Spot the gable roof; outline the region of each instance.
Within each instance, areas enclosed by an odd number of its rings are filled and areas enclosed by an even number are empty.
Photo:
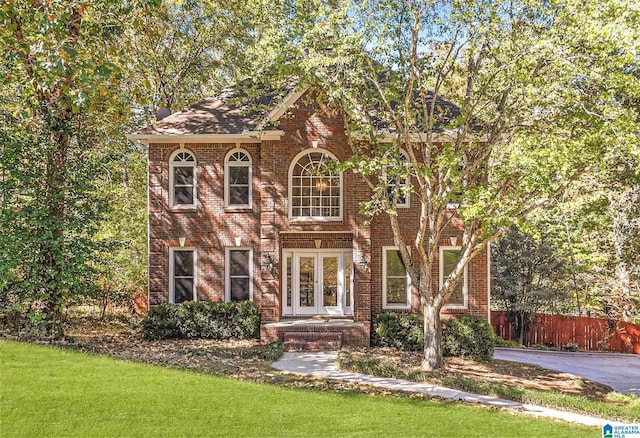
[[[280,87],[270,87],[270,84],[256,84],[248,80],[243,82],[237,87],[230,87],[223,90],[218,96],[207,98],[180,111],[170,115],[135,133],[127,135],[129,140],[168,142],[255,141],[274,139],[279,139],[284,132],[277,130],[276,123],[280,118],[311,86],[300,85],[297,79],[293,78]],[[446,135],[445,126],[452,120],[460,115],[459,107],[437,95],[435,108],[437,113],[435,131]],[[395,136],[395,130],[375,113],[370,115],[376,129],[383,135],[383,141],[391,141]],[[423,132],[423,127],[415,127],[417,133]],[[427,97],[430,102],[433,98],[433,94],[429,93]]]
[[[267,90],[263,88],[255,91],[247,81],[237,88],[231,87],[223,90],[219,95],[202,100],[178,112],[172,114],[137,132],[136,136],[163,136],[212,135],[239,134],[262,130],[275,121],[286,111],[286,104],[291,101],[296,101],[307,88],[297,89],[296,82],[292,80],[284,86]]]

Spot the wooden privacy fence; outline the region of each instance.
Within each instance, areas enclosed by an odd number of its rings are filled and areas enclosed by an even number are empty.
[[[528,332],[524,338],[524,345],[542,344],[556,348],[561,348],[570,343],[576,344],[580,349],[587,351],[603,351],[622,352],[640,354],[640,326],[625,322],[598,318],[580,317],[545,314],[536,314]],[[496,334],[504,339],[517,341],[513,328],[508,321],[504,312],[491,312],[491,323]]]

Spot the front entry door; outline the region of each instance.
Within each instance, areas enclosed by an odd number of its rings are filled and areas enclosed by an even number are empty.
[[[345,285],[345,274],[344,257],[342,253],[296,253],[293,262],[292,295],[294,314],[323,314],[344,315]]]

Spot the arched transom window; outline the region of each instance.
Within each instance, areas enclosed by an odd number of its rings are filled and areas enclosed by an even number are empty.
[[[239,150],[233,150],[228,155],[225,161],[225,205],[229,207],[251,207],[251,196],[252,192],[251,188],[251,158],[245,151]]]
[[[194,155],[188,151],[180,150],[174,153],[170,161],[170,205],[173,207],[191,207],[195,206],[196,192],[196,160]]]
[[[300,154],[294,161],[290,172],[291,176],[290,183],[290,199],[291,217],[310,218],[333,218],[338,219],[342,217],[341,203],[342,187],[342,176],[331,172],[327,166],[336,159],[326,152],[314,150]]]

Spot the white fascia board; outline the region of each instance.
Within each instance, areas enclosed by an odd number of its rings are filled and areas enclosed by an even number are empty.
[[[126,138],[132,141],[136,141],[148,144],[151,143],[235,143],[239,142],[248,143],[259,143],[264,140],[279,140],[284,135],[284,131],[278,130],[272,130],[270,131],[245,131],[239,134],[179,134],[174,135],[146,134],[125,134]]]
[[[268,123],[272,123],[278,121],[287,110],[310,88],[310,84],[304,84],[300,89],[290,92],[281,103],[278,104],[272,111],[268,113],[264,120],[259,126],[259,128],[263,127]]]

